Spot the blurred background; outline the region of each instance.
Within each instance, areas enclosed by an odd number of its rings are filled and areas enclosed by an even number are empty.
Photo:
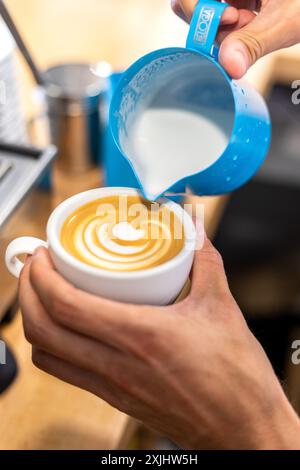
[[[55,162],[24,194],[0,228],[0,335],[8,345],[7,366],[0,366],[0,449],[63,449],[167,448],[173,445],[150,432],[97,398],[45,375],[31,366],[30,349],[24,339],[16,296],[17,284],[4,269],[3,255],[9,240],[24,234],[44,238],[46,221],[53,208],[61,201],[72,194],[101,185],[135,184],[134,177],[114,146],[107,128],[107,112],[112,94],[122,71],[143,54],[162,47],[184,45],[188,27],[171,12],[169,0],[6,0],[6,5],[36,63],[42,71],[50,70],[52,80],[65,91],[70,85],[69,79],[78,75],[76,103],[80,110],[79,117],[69,116],[64,100],[62,109],[50,93],[46,102],[44,94],[34,81],[23,58],[11,41],[0,21],[0,80],[10,83],[9,94],[0,104],[0,216],[1,221],[1,186],[5,185],[6,172],[4,165],[9,159],[1,145],[7,143],[22,146],[18,151],[18,162],[28,161],[23,145],[45,150],[52,143],[58,144],[58,154]],[[300,201],[300,106],[292,103],[291,83],[300,77],[300,49],[296,47],[267,57],[254,66],[246,78],[268,99],[273,125],[273,140],[269,156],[257,176],[249,183],[230,197],[204,198],[206,229],[223,256],[232,292],[240,305],[253,332],[262,343],[295,408],[300,411],[300,368],[291,364],[292,342],[300,337],[300,228],[298,220],[298,205]],[[90,79],[97,88],[97,104],[92,103],[87,113],[81,106]],[[56,66],[70,63],[93,68],[98,74],[93,80],[89,74],[83,76],[82,71],[65,69],[58,76]],[[93,123],[91,135],[85,135],[72,147],[78,129],[88,120]],[[199,203],[199,197],[190,199]]]

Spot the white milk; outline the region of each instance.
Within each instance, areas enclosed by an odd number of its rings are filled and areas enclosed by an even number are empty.
[[[153,200],[175,183],[184,177],[198,172],[208,167],[219,158],[227,146],[232,126],[231,115],[219,110],[215,112],[205,109],[201,110],[197,109],[197,113],[178,109],[166,109],[152,108],[144,111],[136,121],[131,132],[131,142],[126,151],[134,166],[148,199]]]

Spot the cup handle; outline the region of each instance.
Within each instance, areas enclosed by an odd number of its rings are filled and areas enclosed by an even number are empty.
[[[11,274],[17,278],[19,277],[24,265],[17,257],[22,254],[26,254],[30,255],[39,247],[49,247],[45,241],[32,237],[21,237],[12,241],[8,246],[6,250],[5,257],[5,263],[7,268]]]
[[[188,36],[186,46],[189,49],[193,49],[210,56],[215,57],[216,55],[215,40],[220,23],[221,18],[224,11],[229,5],[228,4],[213,0],[200,0],[195,9],[191,22]]]

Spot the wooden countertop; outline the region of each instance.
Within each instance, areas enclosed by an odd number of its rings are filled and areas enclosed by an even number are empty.
[[[156,48],[184,44],[188,27],[171,13],[168,0],[7,0],[7,4],[38,63],[43,68],[62,61],[83,60],[90,62],[101,60],[108,60],[116,70],[121,70],[141,55]],[[108,449],[125,448],[135,426],[133,421],[94,396],[57,380],[39,371],[31,364],[30,347],[24,339],[20,315],[4,331],[4,337],[17,356],[20,372],[16,382],[0,399],[0,449]],[[299,48],[294,48],[288,52],[271,55],[259,62],[249,73],[247,79],[263,93],[267,93],[269,86],[275,79],[286,80],[296,79],[300,71]],[[50,208],[49,196],[35,191],[8,225],[1,239],[2,250],[7,241],[20,233],[43,236],[45,224]],[[205,206],[205,216],[207,231],[211,236],[216,227],[226,200],[218,197],[201,199]],[[33,116],[36,108],[32,92],[32,82],[25,68],[21,68],[25,107],[28,116]]]

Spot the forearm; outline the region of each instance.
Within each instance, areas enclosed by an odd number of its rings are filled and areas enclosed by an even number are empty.
[[[244,424],[242,421],[236,430],[236,443],[232,442],[232,448],[238,449],[263,450],[291,450],[300,449],[300,422],[299,418],[286,397],[281,387],[278,382],[278,389],[271,392],[266,389],[267,400],[256,403],[251,403],[251,397],[247,411],[247,416]]]

